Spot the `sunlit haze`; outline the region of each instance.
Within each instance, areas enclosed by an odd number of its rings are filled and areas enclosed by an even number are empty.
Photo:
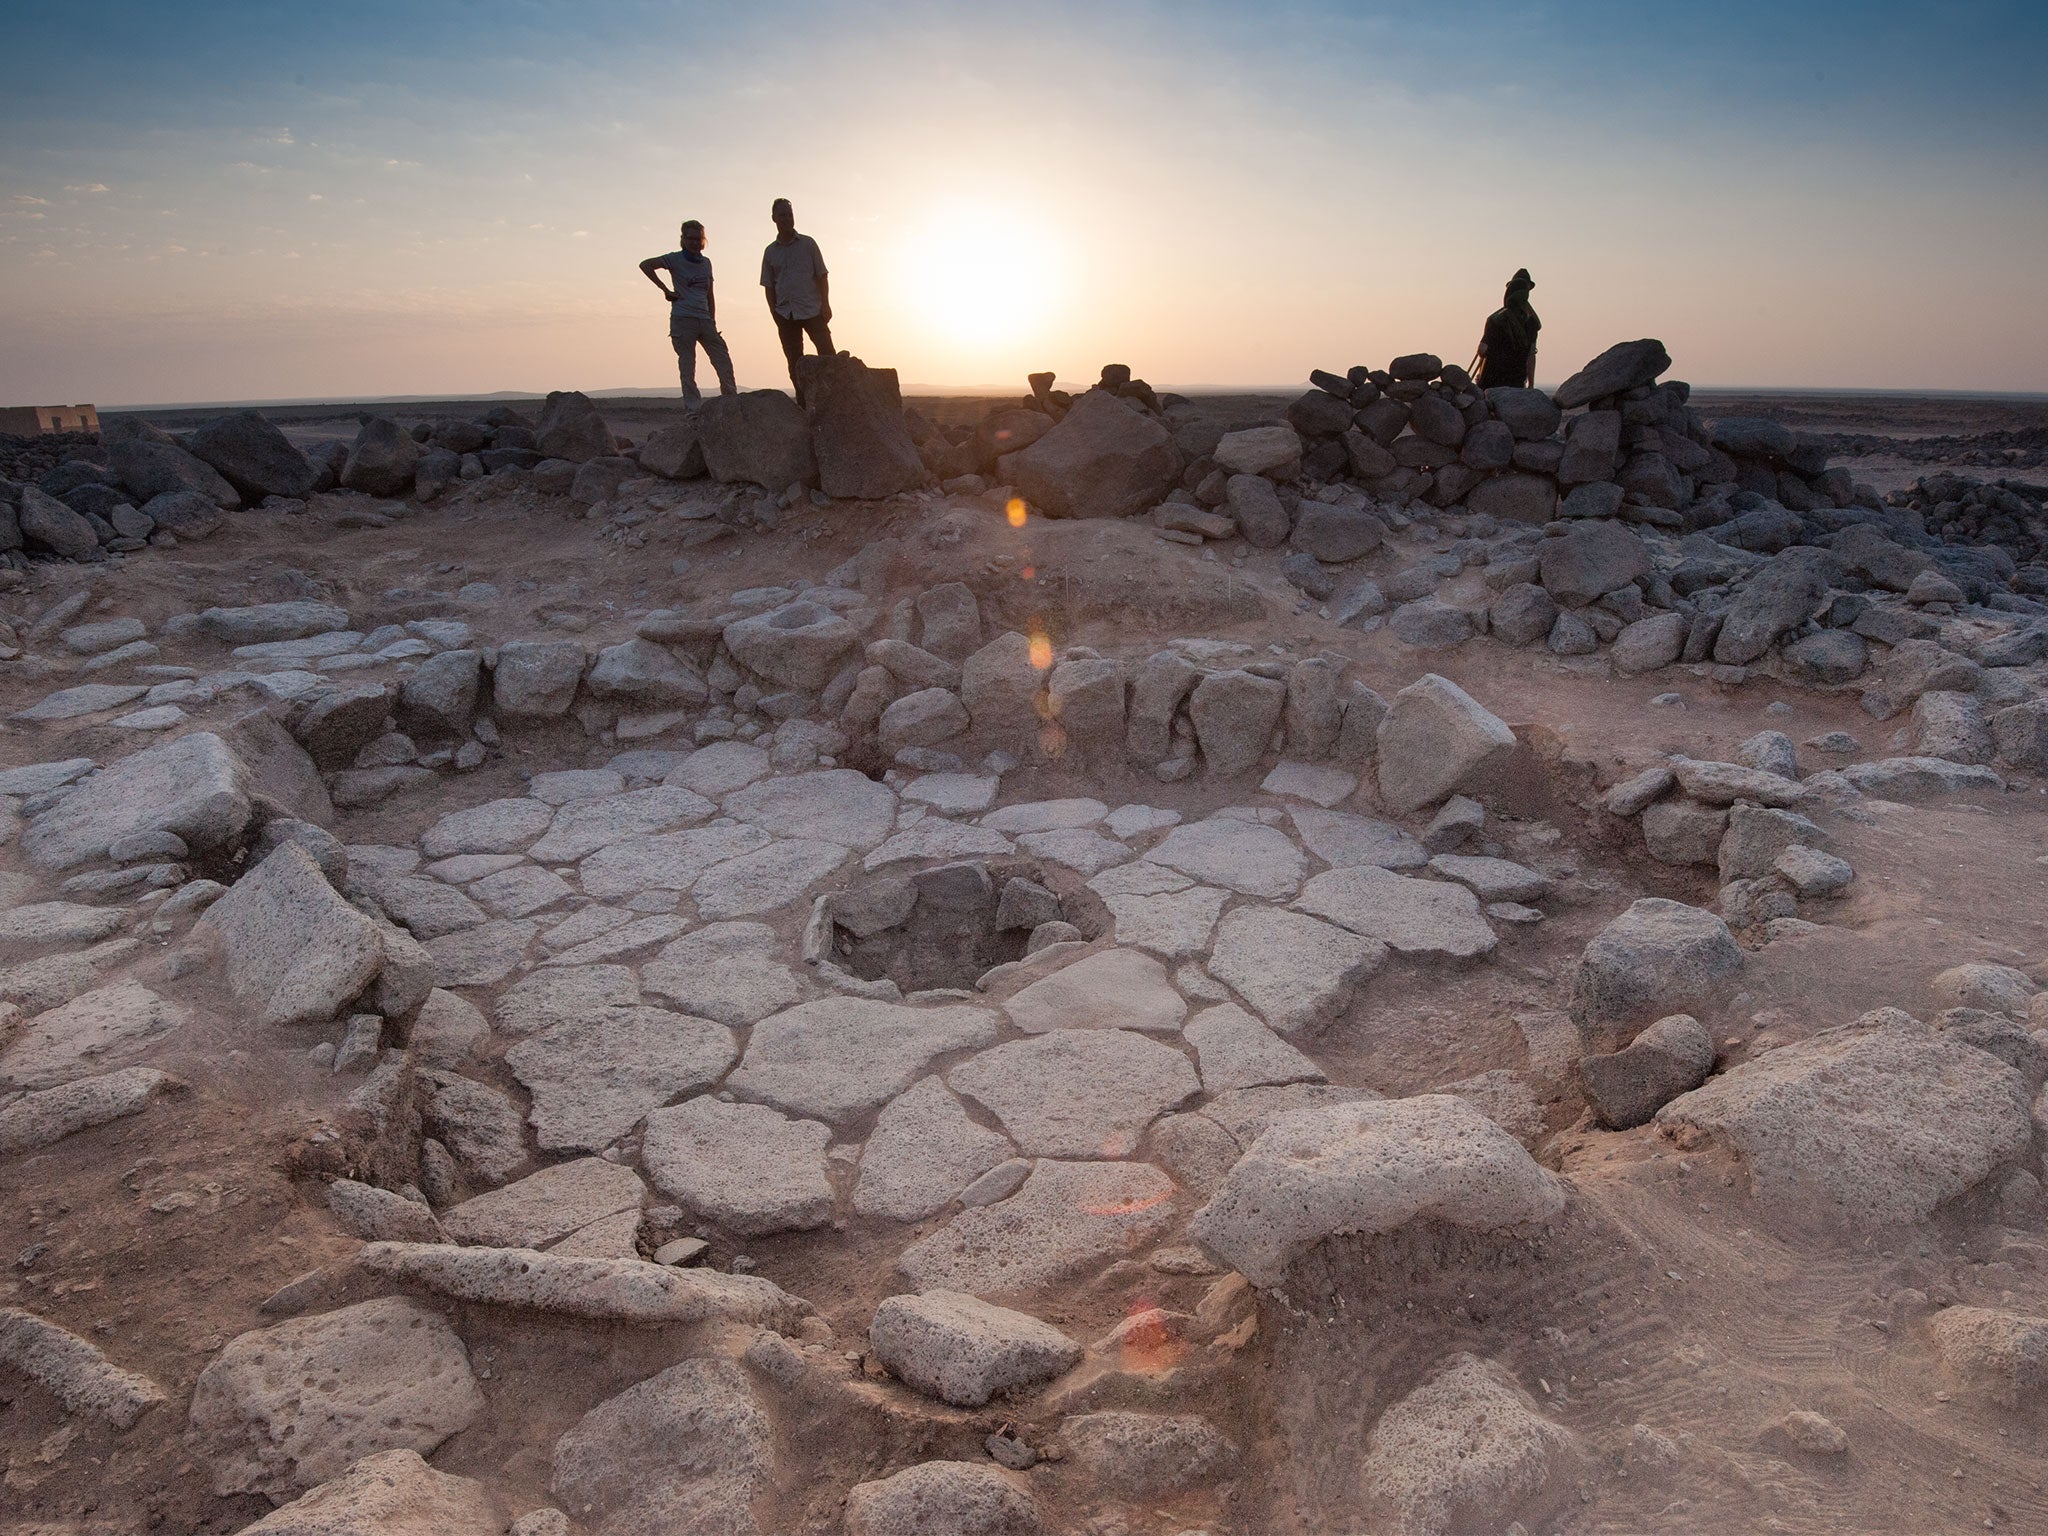
[[[722,327],[744,386],[786,382],[757,279],[772,197],[787,196],[830,264],[836,343],[916,385],[1018,389],[1033,368],[1084,382],[1111,359],[1164,386],[1273,385],[1415,349],[1463,362],[1516,266],[1535,273],[1545,383],[1617,339],[1656,334],[1696,384],[2048,390],[2048,108],[2038,86],[2048,28],[2039,4],[1376,5],[1040,4],[1026,9],[933,5],[373,4],[14,7],[0,138],[0,401],[128,403],[675,386],[663,304],[635,264],[675,247],[681,218],[707,224]]]

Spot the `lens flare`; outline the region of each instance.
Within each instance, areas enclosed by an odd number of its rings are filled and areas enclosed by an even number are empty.
[[[1043,634],[1034,633],[1029,638],[1029,656],[1032,667],[1043,672],[1052,666],[1052,649],[1049,638]]]
[[[1013,497],[1008,502],[1006,508],[1006,516],[1009,523],[1013,528],[1022,528],[1027,520],[1028,512],[1025,502],[1020,498]]]

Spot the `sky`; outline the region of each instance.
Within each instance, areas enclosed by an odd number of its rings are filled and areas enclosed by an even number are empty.
[[[787,384],[758,279],[771,199],[788,196],[831,267],[835,343],[915,385],[1017,389],[1039,368],[1078,388],[1115,360],[1162,387],[1276,386],[1417,350],[1466,361],[1509,273],[1528,266],[1544,321],[1539,381],[1553,384],[1615,340],[1661,337],[1680,376],[1700,385],[2048,391],[2048,5],[1987,0],[1712,0],[1646,7],[1637,0],[1465,0],[1458,5],[1035,0],[1034,4],[441,0],[261,3],[110,1],[8,8],[9,87],[0,94],[0,404],[121,404],[677,386],[663,302],[636,264],[675,247],[681,218],[706,223],[723,330],[744,388]]]

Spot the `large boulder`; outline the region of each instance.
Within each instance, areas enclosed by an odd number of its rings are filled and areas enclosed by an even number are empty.
[[[1038,1508],[1022,1475],[979,1462],[932,1461],[910,1466],[888,1477],[855,1485],[847,1495],[844,1522],[845,1536],[1039,1536],[1043,1528]]]
[[[399,1448],[364,1457],[339,1476],[329,1480],[241,1531],[241,1536],[502,1536],[503,1516],[480,1482],[431,1469],[416,1451]]]
[[[1275,424],[1223,434],[1212,455],[1227,474],[1252,474],[1278,481],[1292,480],[1299,474],[1303,451],[1303,440],[1291,425]]]
[[[1210,772],[1224,778],[1247,774],[1263,757],[1286,704],[1286,685],[1279,680],[1261,677],[1247,671],[1233,670],[1207,674],[1194,687],[1188,708],[1200,749]]]
[[[793,485],[815,485],[818,478],[809,425],[803,409],[781,391],[764,390],[707,399],[698,419],[706,466],[711,476],[722,483],[751,483],[780,493]]]
[[[1293,1261],[1331,1237],[1388,1233],[1419,1217],[1480,1232],[1529,1227],[1558,1215],[1566,1201],[1559,1181],[1535,1163],[1521,1145],[1466,1101],[1449,1095],[1431,1094],[1402,1099],[1331,1105],[1294,1111],[1275,1121],[1237,1162],[1189,1229],[1199,1243],[1262,1289],[1278,1288]]]
[[[544,457],[580,463],[615,453],[615,445],[598,409],[583,392],[557,392],[547,395],[536,431],[535,447]]]
[[[223,508],[240,507],[241,495],[210,465],[182,447],[164,433],[144,423],[124,420],[109,423],[102,434],[111,467],[121,484],[141,503],[167,491],[186,490],[196,491]]]
[[[1047,1381],[1080,1363],[1082,1348],[1050,1324],[961,1292],[934,1290],[887,1298],[876,1308],[868,1335],[877,1357],[894,1375],[917,1390],[956,1406],[979,1407],[998,1394]]]
[[[1649,548],[1640,536],[1620,524],[1603,521],[1576,522],[1560,537],[1543,539],[1536,551],[1542,586],[1564,607],[1584,607],[1607,593],[1648,578],[1653,572]]]
[[[1641,898],[1610,924],[1585,947],[1574,980],[1571,1014],[1588,1046],[1617,1051],[1629,1043],[1640,1026],[1712,1000],[1743,967],[1743,955],[1722,919],[1712,913],[1664,898]]]
[[[998,459],[998,473],[1035,507],[1054,517],[1121,517],[1147,511],[1177,484],[1185,461],[1171,434],[1161,423],[1136,406],[1103,390],[1090,390],[1077,399],[1060,422],[1030,446]]]
[[[1652,383],[1671,365],[1670,355],[1660,340],[1645,339],[1613,345],[1565,381],[1553,395],[1554,402],[1561,410],[1569,410]]]
[[[2013,1066],[1890,1008],[1752,1059],[1665,1105],[1657,1123],[1684,1141],[1703,1140],[1727,1144],[1747,1167],[1753,1196],[1788,1228],[1830,1227],[1865,1241],[1871,1228],[1924,1221],[1941,1206],[2027,1154],[2033,1138],[2026,1081]]]
[[[1713,658],[1723,664],[1742,665],[1760,660],[1778,640],[1813,618],[1827,601],[1831,585],[1839,577],[1841,566],[1831,553],[1809,546],[1795,546],[1780,553],[1746,577],[1729,608],[1715,643]]]
[[[1511,729],[1452,681],[1435,674],[1427,674],[1396,694],[1377,730],[1379,790],[1389,809],[1399,814],[1415,811],[1470,785],[1514,750],[1517,742]]]
[[[1548,476],[1523,473],[1507,473],[1485,479],[1468,494],[1465,504],[1472,513],[1490,515],[1505,521],[1538,524],[1548,521],[1554,514],[1557,503],[1556,485]]]
[[[570,640],[520,640],[501,645],[493,675],[493,705],[503,715],[533,718],[550,718],[566,714],[572,704],[588,658],[581,642]]]
[[[372,418],[362,424],[341,472],[340,481],[344,488],[379,497],[400,497],[411,490],[421,449],[410,434],[389,418]]]
[[[860,359],[847,354],[806,357],[801,366],[805,414],[809,419],[820,488],[830,497],[877,500],[919,487],[926,480],[926,470],[906,424],[891,370],[870,370]]]
[[[640,466],[648,472],[672,480],[700,479],[708,472],[698,423],[693,418],[658,426],[650,432],[640,452]]]
[[[363,1457],[397,1449],[425,1453],[468,1426],[484,1406],[464,1345],[440,1315],[408,1299],[383,1298],[245,1333],[223,1348],[200,1374],[189,1411],[192,1436],[211,1461],[215,1494],[260,1493],[282,1498],[341,1474]]]
[[[1646,1123],[1669,1100],[1700,1085],[1711,1073],[1715,1056],[1714,1046],[1704,1027],[1690,1016],[1680,1014],[1657,1020],[1620,1052],[1584,1056],[1579,1064],[1587,1098],[1602,1124],[1618,1130]]]
[[[729,623],[722,634],[727,649],[739,664],[785,688],[816,692],[830,681],[859,640],[859,631],[850,621],[828,608],[803,598]]]
[[[111,844],[141,833],[175,833],[195,854],[221,856],[233,853],[248,830],[252,809],[245,767],[218,734],[196,732],[128,756],[82,780],[60,800],[34,816],[21,840],[31,862],[44,869],[63,870],[106,857]]]
[[[1494,387],[1485,391],[1486,399],[1498,420],[1507,425],[1516,441],[1538,441],[1552,436],[1560,425],[1561,413],[1556,403],[1539,389],[1515,387]]]
[[[99,537],[91,522],[72,507],[32,485],[20,487],[20,503],[14,514],[22,540],[30,550],[54,554],[77,562],[99,559]]]
[[[375,980],[384,966],[384,941],[377,924],[339,896],[304,846],[284,842],[209,908],[198,926],[219,939],[231,989],[261,1023],[276,1025],[317,1024],[334,1018]]]
[[[201,426],[189,436],[190,451],[218,471],[241,496],[254,503],[267,496],[304,497],[312,491],[318,479],[318,471],[281,431],[255,410],[244,410],[217,417]]]

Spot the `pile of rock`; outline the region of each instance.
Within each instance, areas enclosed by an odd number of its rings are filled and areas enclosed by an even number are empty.
[[[2001,546],[2013,556],[2018,565],[2010,577],[2012,590],[2036,596],[2048,595],[2048,523],[2048,486],[2007,479],[1988,482],[1944,471],[1924,478],[1888,498],[1890,504],[1921,515],[1927,530],[1945,543]]]

